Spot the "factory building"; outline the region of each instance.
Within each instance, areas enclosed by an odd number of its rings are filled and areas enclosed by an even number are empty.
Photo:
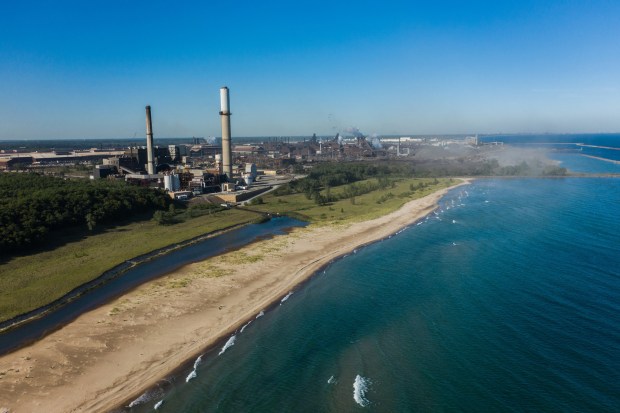
[[[158,147],[154,145],[154,133],[152,121],[152,110],[150,106],[145,106],[146,122],[146,146],[128,148],[122,155],[104,160],[103,165],[98,165],[93,172],[93,178],[105,178],[111,175],[122,176],[128,181],[138,184],[165,188],[173,196],[179,193],[194,195],[218,192],[235,192],[237,184],[245,190],[257,180],[257,165],[249,159],[241,160],[241,164],[234,164],[231,131],[229,89],[225,86],[220,89],[220,113],[222,132],[221,146],[216,144],[214,139],[195,138],[191,144],[169,145]],[[249,157],[264,156],[266,152],[262,146],[239,145],[234,154]],[[202,168],[191,168],[196,162]]]

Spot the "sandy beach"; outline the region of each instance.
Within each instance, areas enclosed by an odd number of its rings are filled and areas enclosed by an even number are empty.
[[[111,410],[136,398],[187,360],[194,358],[210,345],[233,332],[271,303],[281,298],[329,262],[361,246],[383,238],[414,222],[432,211],[439,200],[448,190],[444,189],[420,199],[409,202],[399,210],[372,221],[336,226],[312,226],[295,229],[289,234],[254,243],[239,250],[186,266],[181,269],[142,286],[97,309],[84,314],[73,322],[33,344],[0,358],[0,412],[101,412]]]

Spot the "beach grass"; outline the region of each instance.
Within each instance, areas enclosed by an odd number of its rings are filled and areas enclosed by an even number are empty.
[[[423,197],[439,190],[455,184],[457,180],[450,178],[403,178],[401,179],[392,179],[385,187],[365,194],[320,205],[313,200],[307,198],[305,194],[294,194],[279,196],[269,193],[262,197],[264,203],[250,206],[251,209],[276,214],[284,214],[306,220],[316,225],[324,225],[345,224],[373,219],[395,211],[409,201]],[[330,188],[330,193],[336,196],[344,192],[347,185]],[[377,183],[377,178],[355,184],[360,185],[366,182]],[[326,195],[327,190],[323,189],[320,194]]]
[[[95,234],[59,244],[56,248],[8,259],[0,267],[0,322],[50,303],[77,287],[94,279],[115,266],[142,254],[205,234],[240,224],[252,222],[257,219],[257,214],[239,209],[232,209],[193,218],[171,225],[159,225],[150,219],[107,229]]]
[[[415,178],[392,178],[384,187],[365,194],[320,205],[303,194],[293,194],[276,196],[271,193],[263,195],[263,204],[253,205],[248,209],[238,208],[195,216],[185,211],[177,211],[178,222],[173,225],[160,225],[152,220],[145,220],[107,229],[89,236],[57,242],[58,246],[39,252],[7,259],[0,267],[0,322],[50,303],[77,287],[94,279],[115,266],[143,254],[208,233],[240,224],[255,222],[259,216],[253,211],[287,215],[304,220],[318,226],[336,226],[374,219],[394,211],[408,202],[454,184],[455,179]],[[227,256],[222,259],[233,260],[232,264],[240,265],[262,260],[266,250],[258,254]],[[330,188],[331,194],[337,196],[345,191],[346,185]],[[216,267],[204,275],[210,277],[222,276]],[[175,288],[185,287],[187,283],[182,283],[168,286]],[[369,179],[376,184],[377,179]],[[324,188],[322,195],[328,194]]]

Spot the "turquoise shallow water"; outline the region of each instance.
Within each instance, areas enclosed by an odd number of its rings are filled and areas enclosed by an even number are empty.
[[[288,412],[537,411],[615,411],[620,405],[620,222],[620,179],[568,179],[480,180],[467,187],[454,190],[442,200],[440,210],[417,225],[337,261],[279,304],[234,335],[234,343],[219,355],[224,344],[200,358],[194,378],[186,382],[193,365],[144,397],[131,411],[152,411],[156,402],[163,400],[158,412]],[[357,398],[353,393],[357,378]]]

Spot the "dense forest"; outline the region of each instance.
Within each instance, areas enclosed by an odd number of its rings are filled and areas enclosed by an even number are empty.
[[[101,180],[94,181],[78,180],[67,180],[34,174],[0,174],[0,253],[27,249],[46,240],[55,229],[73,226],[82,226],[92,230],[99,224],[109,224],[115,220],[127,218],[137,214],[158,209],[167,209],[171,199],[161,191],[128,185],[124,182]]]

